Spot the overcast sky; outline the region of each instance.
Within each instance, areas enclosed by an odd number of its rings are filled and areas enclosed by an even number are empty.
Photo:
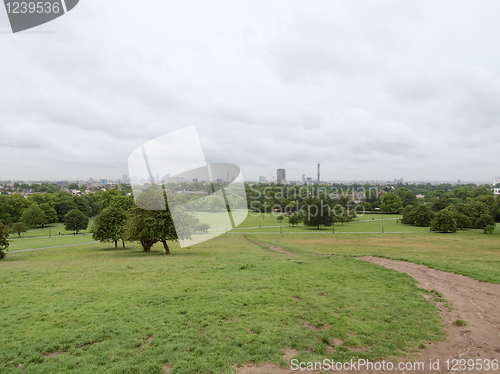
[[[177,1],[81,0],[79,5],[63,17],[29,31],[12,35],[4,7],[0,9],[0,180],[113,179],[127,173],[127,157],[143,143],[177,129],[196,124],[207,161],[239,164],[245,180],[276,176],[276,168],[286,168],[288,180],[300,180],[302,174],[316,178],[316,165],[321,162],[322,180],[364,181],[389,179],[492,182],[500,173],[500,2],[496,1],[278,1]]]

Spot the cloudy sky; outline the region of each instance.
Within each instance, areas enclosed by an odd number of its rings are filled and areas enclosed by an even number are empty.
[[[196,125],[207,161],[239,164],[246,180],[275,176],[277,168],[286,168],[288,180],[299,180],[302,174],[315,178],[318,161],[322,166],[322,180],[360,181],[389,179],[491,182],[500,172],[500,23],[500,2],[496,1],[298,1],[247,1],[81,0],[79,5],[63,17],[29,31],[12,34],[5,10],[0,7],[0,180],[25,180],[121,178],[127,171],[128,156],[143,143],[177,129]]]

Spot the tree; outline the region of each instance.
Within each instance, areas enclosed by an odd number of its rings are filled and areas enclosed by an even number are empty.
[[[382,202],[382,203],[380,207],[382,211],[389,213],[400,213],[403,207],[403,204],[399,196],[391,192],[386,194],[381,198]]]
[[[415,221],[415,207],[412,205],[408,205],[403,209],[402,216],[402,220],[401,220],[403,224],[409,224],[414,225]]]
[[[204,223],[200,222],[195,227],[195,231],[201,233],[208,233],[209,228],[210,230],[210,225],[208,223]]]
[[[489,214],[483,214],[478,218],[476,219],[475,223],[474,228],[479,229],[483,229],[484,231],[487,226],[495,225],[495,223],[492,216]]]
[[[17,222],[19,223],[14,223],[11,228],[12,233],[15,233],[19,235],[20,238],[21,236],[21,234],[27,232],[28,228],[24,222]]]
[[[129,210],[129,218],[127,226],[127,238],[131,241],[136,241],[140,242],[145,252],[149,252],[154,244],[158,242],[162,243],[167,254],[171,254],[167,241],[176,241],[180,239],[189,239],[199,222],[199,220],[195,218],[184,210],[181,206],[175,208],[176,221],[178,224],[177,231],[173,221],[172,214],[166,201],[166,194],[161,190],[150,187],[139,196],[137,200],[137,205]],[[166,206],[166,210],[147,210],[150,209],[157,209],[162,206]]]
[[[310,226],[315,227],[319,230],[320,225],[329,226],[333,224],[333,215],[329,206],[319,199],[309,199],[305,204],[301,213],[301,217],[303,222],[305,226]]]
[[[285,218],[283,214],[282,214],[278,216],[277,219],[281,223],[284,219]]]
[[[30,204],[28,200],[24,198],[24,196],[18,193],[17,193],[13,195],[10,195],[8,200],[9,202],[9,214],[11,218],[11,222],[18,222],[21,220],[21,216],[25,209],[29,207]]]
[[[63,222],[65,218],[65,217],[69,212],[78,208],[77,204],[76,204],[71,195],[67,194],[63,194],[62,196],[61,194],[60,200],[58,204],[56,204],[56,209],[57,213],[58,221]]]
[[[48,203],[42,203],[44,204],[40,204],[40,209],[44,212],[45,216],[45,220],[42,224],[42,229],[44,223],[52,223],[57,222],[57,213],[55,209]]]
[[[9,241],[7,240],[10,234],[9,232],[9,228],[6,226],[1,222],[0,223],[0,259],[4,257],[5,255],[4,251],[9,247]]]
[[[64,220],[65,225],[65,229],[69,231],[75,231],[76,235],[81,230],[86,230],[88,226],[89,221],[88,217],[81,212],[77,209],[73,209],[65,215]]]
[[[455,216],[453,212],[449,209],[444,209],[437,213],[434,219],[432,220],[430,230],[443,233],[453,232],[457,232],[457,228]]]
[[[421,205],[414,209],[414,222],[416,226],[423,227],[428,227],[430,224],[434,216],[434,214],[430,208],[426,205]]]
[[[79,188],[78,184],[76,183],[70,183],[68,187],[69,190],[78,190]]]
[[[34,203],[31,206],[24,211],[21,217],[21,222],[23,222],[34,227],[36,229],[37,224],[43,224],[46,220],[45,214],[43,210],[40,208],[38,204]]]
[[[288,221],[289,219],[289,224],[291,224],[293,226],[298,224],[300,220],[299,219],[298,215],[297,214],[293,214],[289,217]]]
[[[409,205],[414,205],[418,202],[416,196],[405,187],[401,187],[396,191],[397,196],[399,196],[403,204],[403,208]]]
[[[115,207],[108,207],[102,211],[102,213],[95,218],[91,230],[94,240],[97,240],[101,242],[114,242],[115,246],[115,249],[117,249],[118,240],[122,240],[123,247],[125,248],[125,239],[127,215],[123,209]]]

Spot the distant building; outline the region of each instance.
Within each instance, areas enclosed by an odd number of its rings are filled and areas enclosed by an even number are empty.
[[[302,182],[305,183],[306,183],[306,178],[305,174],[302,174]]]
[[[498,178],[494,178],[493,181],[493,186],[494,186],[500,183],[500,177],[496,177]]]
[[[312,185],[312,178],[308,177],[306,180],[307,185]]]
[[[320,165],[318,162],[317,168],[318,168],[317,177],[317,181],[319,184],[320,180]]]
[[[122,181],[124,182],[122,183],[127,183],[128,182],[128,178],[127,174],[124,174],[123,177]]]
[[[494,188],[494,194],[497,198],[500,194],[500,188]]]
[[[286,173],[285,169],[277,169],[277,183],[280,184],[285,182],[286,180]]]
[[[101,185],[105,185],[108,184],[108,179],[100,179],[99,182]]]
[[[216,180],[216,183],[221,184],[223,184],[223,180],[224,179],[220,178]]]
[[[198,178],[193,178],[192,182],[193,180],[193,183],[198,183]]]
[[[267,183],[267,181],[265,177],[263,176],[259,176],[259,183]]]

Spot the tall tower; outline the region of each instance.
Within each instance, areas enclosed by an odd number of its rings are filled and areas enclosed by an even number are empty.
[[[318,162],[318,169],[317,180],[319,184],[320,181],[320,165]]]

